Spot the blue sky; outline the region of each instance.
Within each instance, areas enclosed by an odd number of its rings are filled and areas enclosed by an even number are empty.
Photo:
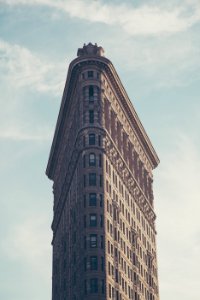
[[[0,0],[0,99],[1,103],[0,120],[0,169],[1,195],[0,258],[1,262],[0,283],[0,300],[48,300],[51,296],[51,232],[50,227],[52,219],[52,184],[45,176],[45,171],[69,63],[75,57],[78,47],[82,47],[83,43],[96,42],[105,49],[105,55],[112,61],[133,104],[162,162],[154,173],[155,207],[157,215],[159,279],[160,283],[160,295],[162,300],[200,300],[199,280],[200,276],[200,227],[199,216],[200,204],[199,197],[200,141],[199,137],[200,125],[199,113],[200,109],[199,93],[200,79],[200,0],[159,0],[138,1],[98,0]]]

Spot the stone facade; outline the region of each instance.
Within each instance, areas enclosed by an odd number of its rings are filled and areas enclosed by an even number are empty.
[[[107,299],[126,300],[130,299],[139,300],[159,300],[156,249],[155,213],[153,208],[152,171],[159,163],[157,155],[129,99],[111,62],[103,56],[103,48],[89,43],[78,50],[78,56],[70,65],[46,173],[53,182],[54,204],[54,216],[52,225],[53,235],[53,259],[52,300],[103,300]]]

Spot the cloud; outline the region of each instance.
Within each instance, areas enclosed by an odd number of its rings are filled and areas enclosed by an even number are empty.
[[[30,89],[35,90],[41,92],[45,92],[52,93],[56,95],[60,94],[61,89],[64,84],[64,79],[65,77],[61,65],[57,64],[50,63],[43,60],[37,55],[33,53],[28,49],[22,46],[15,44],[11,44],[5,41],[0,40],[0,69],[2,70],[0,76],[1,81],[9,83],[7,85],[20,89],[26,87]]]
[[[25,128],[20,128],[19,124],[16,123],[8,127],[6,126],[1,126],[0,131],[0,139],[6,140],[21,141],[46,141],[51,139],[52,137],[52,133],[50,129],[48,128],[34,128],[34,131],[27,131],[27,129]]]
[[[43,215],[36,213],[38,214],[34,216],[30,214],[29,219],[22,219],[18,224],[16,223],[14,227],[8,229],[7,235],[2,236],[1,241],[1,255],[11,264],[19,263],[24,268],[29,271],[29,275],[33,272],[39,276],[44,283],[50,278],[51,262],[51,236],[49,228],[50,221],[44,213]]]
[[[66,1],[62,0],[58,1],[48,0],[3,0],[3,3],[11,5],[44,5],[54,9],[57,9],[62,11],[73,17],[93,22],[100,22],[109,25],[120,27],[131,36],[138,35],[152,35],[154,36],[166,34],[172,34],[185,31],[195,24],[200,21],[200,9],[197,1],[186,0],[180,5],[174,5],[174,1],[170,2],[165,5],[145,4],[135,7],[133,5],[125,3],[118,4],[106,3],[100,0],[93,1],[89,0],[81,1],[83,0],[70,0]]]
[[[52,136],[52,128],[40,121],[38,122],[40,119],[42,104],[39,103],[40,99],[35,95],[39,94],[45,99],[46,95],[50,95],[51,98],[57,96],[61,97],[65,79],[65,66],[62,64],[49,62],[22,46],[16,44],[12,44],[0,39],[0,84],[3,96],[0,101],[3,108],[0,114],[0,139],[16,141],[44,141],[49,140]],[[37,108],[37,115],[34,114],[31,107],[31,102],[34,102],[34,112]]]
[[[36,216],[29,216],[29,219],[25,220],[21,224],[17,224],[7,235],[4,239],[3,246],[4,254],[15,260],[20,258],[25,260],[34,265],[37,261],[36,257],[41,261],[38,264],[42,263],[42,259],[45,258],[47,251],[48,253],[51,241],[49,236],[47,234],[49,231],[49,221],[45,215],[40,216]]]
[[[172,136],[176,137],[172,145],[173,149],[168,148],[168,152],[161,159],[161,164],[158,171],[158,177],[155,182],[155,203],[158,216],[157,224],[158,230],[159,269],[160,277],[160,285],[163,295],[161,295],[162,299],[169,299],[171,291],[173,291],[173,297],[177,299],[199,299],[198,279],[200,275],[200,265],[198,264],[199,258],[200,244],[199,233],[200,235],[199,214],[200,207],[199,196],[199,174],[200,164],[199,145],[192,136],[175,132]],[[186,290],[182,294],[182,289],[177,288],[177,282],[179,286],[190,285],[190,288]]]

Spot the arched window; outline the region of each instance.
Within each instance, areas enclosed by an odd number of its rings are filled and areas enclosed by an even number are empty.
[[[90,153],[89,156],[89,166],[95,166],[96,164],[96,155],[94,153]]]

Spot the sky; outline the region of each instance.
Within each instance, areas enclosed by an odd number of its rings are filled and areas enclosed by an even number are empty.
[[[200,160],[200,101],[199,97],[200,87],[200,0],[123,0],[0,0],[0,183],[1,189],[0,206],[0,300],[51,300],[51,227],[53,205],[52,182],[45,176],[45,172],[69,63],[76,57],[78,48],[89,42],[96,43],[104,48],[105,54],[113,63],[132,102],[160,158],[160,164],[154,172],[154,199],[157,218],[156,222],[160,295],[161,300],[200,300],[200,220],[199,216],[200,206],[199,180]]]

